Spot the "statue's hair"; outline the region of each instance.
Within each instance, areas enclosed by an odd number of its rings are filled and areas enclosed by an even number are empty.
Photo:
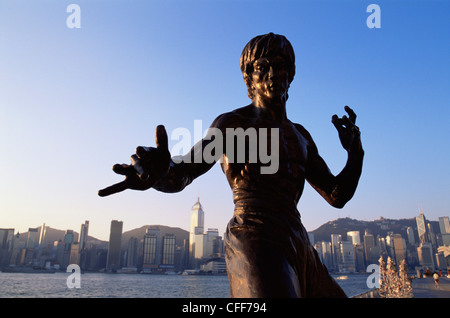
[[[254,89],[252,83],[253,64],[258,58],[267,57],[281,56],[285,57],[289,69],[288,73],[289,79],[289,83],[291,83],[295,74],[295,54],[292,46],[285,36],[272,33],[268,33],[268,34],[257,36],[250,40],[244,48],[240,58],[240,67],[243,74],[244,80],[247,86],[247,91],[249,98],[253,100],[254,95],[253,91]]]

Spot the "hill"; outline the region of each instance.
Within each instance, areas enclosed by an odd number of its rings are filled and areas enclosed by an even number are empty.
[[[65,230],[55,229],[48,226],[46,226],[46,231],[44,239],[44,245],[51,244],[55,241],[64,240]],[[94,237],[88,235],[88,241],[90,241],[94,243],[99,244],[106,243]],[[27,238],[28,234],[28,230],[27,232],[24,232],[20,233],[20,240],[25,242]],[[74,236],[74,241],[78,241],[79,233],[74,231],[73,230]],[[41,230],[42,226],[38,227],[38,239],[40,236]]]
[[[376,237],[379,235],[384,238],[390,231],[394,234],[401,234],[403,238],[407,238],[407,227],[412,227],[416,241],[418,241],[417,226],[415,218],[407,219],[387,219],[380,217],[380,219],[372,221],[364,221],[348,218],[342,218],[327,222],[315,230],[311,231],[314,235],[314,239],[316,242],[321,241],[330,241],[330,234],[340,234],[345,241],[347,237],[347,232],[352,231],[360,231],[361,239],[366,230]],[[427,221],[431,223],[432,228],[435,233],[439,233],[439,228],[438,221]]]

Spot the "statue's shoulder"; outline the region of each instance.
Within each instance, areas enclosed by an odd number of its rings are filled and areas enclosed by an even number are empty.
[[[310,134],[307,130],[307,129],[302,126],[302,125],[297,123],[293,123],[293,124],[296,128],[299,133],[307,140],[309,145],[315,147],[315,144],[313,140],[311,135]]]
[[[250,105],[238,108],[229,112],[224,113],[218,116],[213,122],[212,127],[221,128],[219,129],[230,127],[235,127],[240,126],[254,116],[254,106]]]

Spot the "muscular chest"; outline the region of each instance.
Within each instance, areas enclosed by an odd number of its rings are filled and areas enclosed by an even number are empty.
[[[234,136],[231,136],[232,129],[227,135],[226,170],[230,169],[233,176],[238,171],[239,178],[249,174],[268,174],[280,177],[287,181],[300,181],[304,177],[308,146],[307,141],[291,122],[288,121],[280,125],[270,124],[263,122],[256,123],[252,122],[239,128],[241,130],[239,135],[237,128],[234,131]],[[232,137],[234,141],[232,147],[229,142]],[[245,153],[245,158],[240,154]]]
[[[290,123],[286,123],[280,127],[280,134],[279,138],[280,142],[279,148],[280,164],[280,173],[289,175],[290,177],[295,179],[304,177],[305,169],[307,158],[307,141],[295,127]]]

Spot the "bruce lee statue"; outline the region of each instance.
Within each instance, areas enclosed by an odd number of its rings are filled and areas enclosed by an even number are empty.
[[[168,148],[168,138],[164,126],[159,125],[155,131],[156,147],[139,146],[131,157],[131,164],[117,164],[113,166],[113,172],[126,176],[123,181],[101,190],[97,193],[103,197],[128,189],[145,190],[150,188],[167,193],[180,192],[195,179],[209,170],[218,160],[231,188],[235,206],[233,218],[228,223],[225,236],[226,248],[225,256],[231,297],[243,298],[310,297],[346,297],[345,293],[331,276],[311,244],[297,208],[306,181],[333,207],[342,208],[354,195],[361,173],[364,154],[361,142],[359,128],[355,125],[356,115],[350,107],[345,106],[346,115],[339,117],[335,114],[331,120],[338,132],[339,139],[348,156],[345,166],[337,176],[333,175],[320,155],[312,137],[302,125],[292,122],[287,118],[286,107],[289,86],[295,76],[295,56],[291,43],[282,35],[270,33],[253,38],[243,49],[240,60],[240,65],[252,104],[220,115],[213,121],[207,134],[181,160],[172,158]],[[245,160],[236,160],[236,147],[226,143],[227,134],[240,128],[244,131],[254,129],[259,133],[264,128],[277,132],[277,139],[268,146],[278,151],[278,168],[270,173],[262,173],[262,169],[267,163],[260,160],[249,160],[249,153],[244,154]],[[199,160],[203,151],[219,140],[217,136],[218,130],[224,136],[223,147],[216,147],[215,160]]]

